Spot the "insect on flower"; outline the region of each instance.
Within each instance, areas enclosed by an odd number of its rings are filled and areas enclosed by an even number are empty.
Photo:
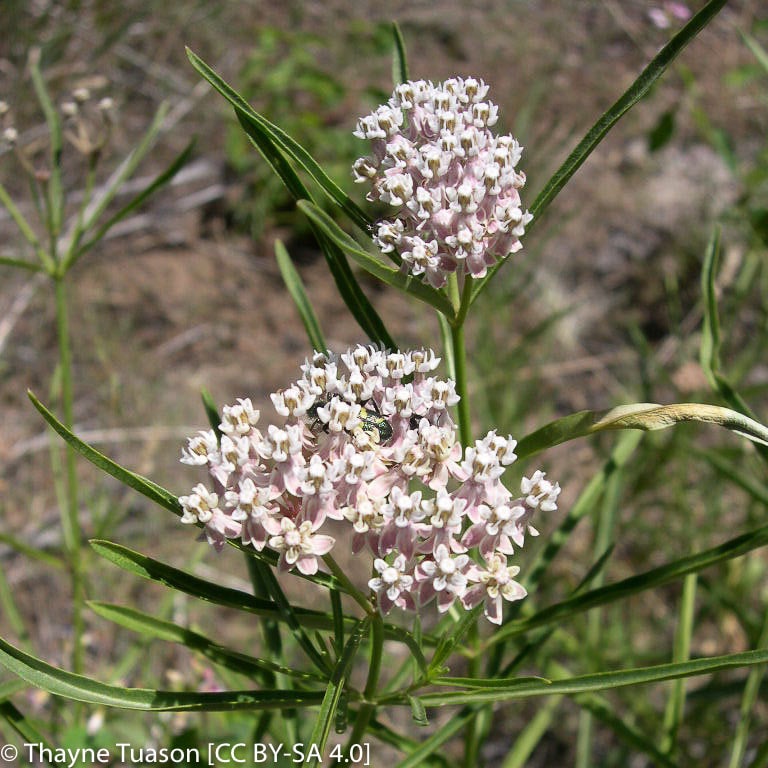
[[[373,401],[369,401],[366,405],[361,408],[360,414],[360,418],[362,425],[361,429],[370,436],[373,443],[378,444],[385,444],[393,437],[393,429],[388,419],[379,413]]]
[[[359,415],[360,426],[351,431],[358,445],[362,446],[371,445],[383,445],[392,439],[394,432],[389,420],[379,412],[378,408],[373,400],[367,400],[361,404]],[[334,397],[326,395],[314,403],[307,411],[306,416],[310,423],[310,430],[316,435],[322,432],[328,432],[328,425],[324,423],[319,413],[319,409],[327,406]]]

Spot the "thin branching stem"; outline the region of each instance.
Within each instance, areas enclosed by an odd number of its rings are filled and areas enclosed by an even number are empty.
[[[82,612],[85,596],[84,574],[81,553],[81,533],[78,512],[78,491],[76,467],[76,454],[73,448],[67,444],[65,451],[66,506],[62,513],[62,522],[68,563],[72,581],[73,599],[73,644],[72,667],[75,672],[81,672],[83,663],[82,642],[84,627]],[[61,385],[61,402],[63,422],[68,429],[73,430],[73,395],[71,346],[66,288],[63,276],[54,278]]]

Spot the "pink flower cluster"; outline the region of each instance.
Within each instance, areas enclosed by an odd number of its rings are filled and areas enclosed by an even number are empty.
[[[488,267],[523,247],[519,240],[532,216],[521,208],[520,189],[525,185],[525,175],[515,170],[523,150],[511,135],[495,136],[490,129],[497,121],[497,106],[486,99],[489,86],[473,78],[453,78],[436,85],[427,81],[406,82],[396,87],[388,103],[359,121],[354,135],[371,141],[372,156],[358,159],[352,168],[356,182],[373,182],[368,200],[380,200],[398,209],[395,218],[378,223],[375,241],[383,253],[399,252],[404,268],[414,275],[422,275],[434,287],[444,286],[448,273],[484,277]]]
[[[433,376],[440,361],[431,350],[391,352],[359,345],[343,354],[317,353],[301,367],[302,378],[270,397],[284,424],[258,429],[259,415],[247,398],[223,409],[220,443],[212,429],[190,438],[181,459],[185,464],[206,466],[213,482],[212,490],[201,483],[181,499],[183,523],[202,524],[209,543],[220,549],[227,539],[237,539],[261,552],[266,546],[279,553],[278,568],[312,575],[336,541],[321,530],[328,519],[352,526],[351,552],[371,551],[375,576],[367,583],[384,613],[395,607],[414,611],[434,600],[442,613],[458,600],[467,609],[485,601],[485,614],[491,622],[501,623],[503,601],[524,598],[526,590],[514,580],[519,569],[506,562],[528,533],[538,535],[530,523],[535,510],[553,511],[560,489],[539,471],[521,481],[521,494],[516,497],[501,483],[505,468],[515,460],[515,441],[492,432],[463,451],[449,409],[459,401],[454,382]]]

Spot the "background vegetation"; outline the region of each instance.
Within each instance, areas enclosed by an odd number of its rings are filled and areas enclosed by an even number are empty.
[[[242,136],[230,113],[187,64],[187,44],[248,95],[255,107],[306,145],[345,188],[351,190],[347,166],[362,151],[350,134],[356,118],[378,103],[391,86],[388,21],[396,16],[408,43],[412,76],[436,79],[471,73],[489,82],[504,125],[526,145],[527,203],[579,139],[672,33],[652,24],[649,3],[599,1],[574,4],[519,2],[412,4],[326,3],[153,4],[129,2],[5,2],[0,10],[2,96],[11,106],[20,145],[33,153],[45,134],[41,112],[31,93],[29,50],[39,45],[42,69],[57,105],[84,82],[116,102],[115,129],[101,161],[106,174],[137,143],[162,101],[171,111],[136,176],[145,185],[198,136],[192,157],[170,186],[121,222],[71,273],[75,430],[127,466],[180,493],[189,487],[189,475],[176,464],[183,436],[206,424],[198,393],[206,386],[220,404],[248,395],[264,407],[270,392],[292,379],[308,344],[274,263],[272,242],[280,236],[295,259],[333,348],[361,341],[299,216]],[[499,273],[469,325],[473,417],[477,425],[523,436],[547,421],[583,408],[601,409],[628,402],[723,402],[717,379],[699,364],[706,305],[701,276],[714,225],[722,227],[720,261],[713,278],[720,319],[720,371],[764,422],[767,402],[768,86],[768,16],[758,2],[731,2],[672,67],[646,100],[618,125],[537,225],[521,253]],[[764,468],[753,447],[726,433],[689,425],[643,437],[599,504],[587,512],[535,596],[539,606],[568,597],[609,542],[615,547],[603,578],[607,584],[712,546],[764,523],[768,491]],[[45,283],[31,274],[0,267],[0,391],[3,413],[0,637],[29,643],[35,654],[65,668],[73,654],[69,586],[54,562],[64,548],[46,431],[24,395],[28,386],[47,400],[58,394],[55,307]],[[570,621],[551,638],[538,664],[568,661],[570,674],[668,662],[690,586],[677,582]],[[86,538],[109,538],[228,586],[248,589],[238,553],[213,554],[156,507],[79,462],[81,525]],[[662,733],[681,744],[680,765],[723,765],[731,752],[747,670],[691,681],[684,718],[668,714],[669,685],[609,694],[610,707],[645,733]],[[573,764],[591,742],[594,764],[624,766],[633,749],[609,727],[586,719],[576,701],[553,699],[499,707],[483,755],[493,765],[526,735],[532,746],[527,765]],[[766,561],[759,551],[702,572],[692,605],[691,655],[719,655],[753,648],[765,635]],[[160,717],[72,707],[28,689],[13,699],[62,743],[191,742],[204,731],[249,741],[253,721],[219,715]],[[179,647],[154,641],[150,657],[131,633],[87,612],[85,670],[94,677],[131,686],[195,689],[232,682]],[[130,580],[84,548],[87,597],[128,604],[193,627],[216,628],[227,643],[254,653],[261,638],[241,616]],[[543,463],[565,488],[555,519],[540,519],[541,539],[521,563],[523,574],[584,486],[617,445],[610,434],[550,450]],[[405,345],[433,344],[438,330],[426,312],[362,276],[361,281],[395,337]],[[0,156],[0,181],[27,214],[34,211],[12,152]],[[768,710],[759,695],[753,705],[748,758],[764,760]],[[75,207],[84,178],[82,157],[68,153],[63,178]],[[2,255],[19,257],[25,248],[7,215],[0,214]]]

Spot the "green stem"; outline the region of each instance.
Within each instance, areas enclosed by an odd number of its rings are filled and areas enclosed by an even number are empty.
[[[65,448],[66,466],[66,504],[62,514],[62,523],[65,546],[72,584],[73,598],[73,650],[72,663],[73,671],[81,673],[83,665],[82,639],[84,632],[84,627],[82,611],[85,598],[84,574],[81,553],[81,533],[78,514],[78,491],[76,469],[76,454],[73,448],[69,445]],[[64,276],[60,275],[54,278],[61,384],[61,402],[63,423],[70,431],[73,427],[73,398],[71,348],[68,309]]]
[[[466,448],[472,444],[472,434],[468,387],[466,345],[464,331],[464,325],[470,303],[472,280],[467,278],[460,297],[457,278],[453,274],[448,284],[449,295],[456,312],[456,318],[450,327],[451,345],[450,359],[452,364],[457,393],[460,397],[457,410],[459,433],[462,445]],[[468,719],[464,741],[464,765],[468,768],[477,765],[484,727],[489,712],[479,709]],[[479,634],[477,622],[469,628],[467,635],[468,645],[476,649],[479,642]],[[469,665],[469,676],[479,676],[481,669],[481,660],[479,655],[473,655]]]
[[[728,768],[738,768],[745,764],[744,757],[747,749],[749,732],[761,686],[766,671],[764,666],[760,665],[751,670],[743,690],[740,708],[740,715],[733,742]],[[768,648],[768,610],[766,610],[760,635],[755,650]],[[764,765],[768,762],[768,750],[761,749],[749,767]]]
[[[364,692],[365,702],[359,707],[353,728],[348,740],[345,752],[347,755],[352,745],[361,743],[365,736],[369,724],[375,713],[376,705],[372,703],[376,696],[382,661],[384,638],[384,630],[383,619],[377,610],[371,617],[371,647],[369,671]]]
[[[471,445],[472,441],[471,424],[467,380],[467,365],[464,332],[463,325],[451,326],[451,338],[456,378],[456,390],[460,397],[457,410],[459,431],[461,442],[465,448]]]
[[[76,222],[63,260],[65,270],[71,265],[78,254],[78,250],[84,233],[85,214],[91,201],[95,184],[99,153],[91,153],[88,158],[88,166],[86,178],[85,190],[81,204],[78,210]]]
[[[375,609],[363,593],[357,589],[331,555],[324,555],[322,559],[333,575],[341,584],[346,592],[361,606],[366,613],[373,613]]]

